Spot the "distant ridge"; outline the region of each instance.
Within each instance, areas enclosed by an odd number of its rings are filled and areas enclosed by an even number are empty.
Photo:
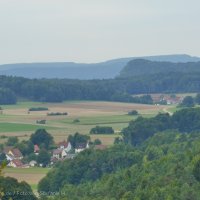
[[[152,61],[163,61],[176,63],[180,62],[184,63],[189,62],[196,62],[200,61],[200,57],[193,57],[188,55],[182,54],[176,55],[166,55],[154,56],[136,57],[122,58],[110,60],[104,62],[87,64],[83,63],[66,62],[44,63],[30,63],[14,64],[10,64],[0,65],[0,75],[8,75],[24,77],[29,78],[59,78],[78,79],[82,80],[99,79],[104,79],[113,78],[119,75],[120,71],[126,66],[128,62],[135,59],[140,58]]]
[[[180,63],[181,62],[176,63],[160,61],[153,61],[142,59],[135,59],[130,61],[129,61],[125,67],[122,70],[119,77],[123,78],[130,77],[134,77],[144,75],[149,75],[161,73],[164,74],[171,72],[180,72],[185,73],[200,72],[200,61],[196,62],[192,62]]]

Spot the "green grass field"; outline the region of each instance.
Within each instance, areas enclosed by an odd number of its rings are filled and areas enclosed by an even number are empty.
[[[37,129],[44,128],[48,130],[49,129],[54,129],[54,127],[50,127],[46,126],[38,125],[27,124],[13,123],[0,122],[0,132],[4,132],[2,133],[9,132],[13,132],[28,131],[33,131]]]
[[[127,123],[137,118],[137,116],[132,116],[125,114],[127,115],[119,115],[103,116],[95,116],[87,117],[71,118],[66,119],[59,121],[68,124],[72,124],[76,125],[80,124],[81,125],[91,125],[106,124],[123,123]],[[74,123],[75,118],[76,119],[79,119],[80,122],[76,123]]]

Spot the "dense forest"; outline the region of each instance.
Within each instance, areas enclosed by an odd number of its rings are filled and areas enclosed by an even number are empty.
[[[199,123],[200,119],[200,109],[190,108],[178,111],[172,116],[165,114],[160,114],[153,118],[149,119],[143,119],[140,117],[134,122],[130,122],[128,129],[131,136],[127,138],[126,131],[124,130],[122,140],[118,140],[117,144],[105,150],[98,150],[90,149],[83,152],[73,159],[60,163],[51,171],[47,175],[39,184],[39,192],[44,195],[49,194],[49,191],[57,192],[57,195],[52,197],[55,200],[59,199],[64,200],[70,199],[75,200],[80,198],[84,200],[98,200],[103,199],[107,200],[111,199],[120,200],[137,200],[141,199],[148,200],[169,200],[173,199],[182,200],[192,199],[196,200],[200,199],[200,154],[200,127]]]
[[[196,200],[200,199],[200,192],[199,171],[200,159],[199,155],[200,147],[200,137],[199,133],[195,134],[185,135],[174,131],[168,132],[158,133],[144,143],[138,148],[133,150],[134,152],[139,154],[137,162],[126,168],[119,168],[118,171],[108,174],[104,174],[101,178],[93,182],[89,181],[85,181],[78,184],[73,184],[66,181],[64,186],[61,189],[57,196],[52,199],[57,200],[74,200],[78,199],[87,200],[111,200],[109,199],[118,200],[175,200],[187,200],[192,199]],[[118,166],[120,162],[114,164]],[[125,154],[128,152],[124,151],[122,152]],[[77,160],[81,158],[78,156]]]
[[[136,145],[143,142],[144,141],[148,138],[152,136],[157,132],[166,130],[171,129],[177,130],[182,133],[189,133],[191,132],[200,130],[200,108],[191,108],[189,109],[183,109],[179,111],[175,112],[171,117],[168,113],[160,114],[152,118],[147,118],[139,117],[134,121],[130,122],[128,127],[123,130],[123,136],[124,142],[132,145]]]
[[[4,90],[9,90],[8,93],[12,92],[12,94],[6,96],[8,102],[15,102],[15,97],[22,97],[31,100],[35,101],[48,102],[61,102],[67,100],[95,100],[118,101],[124,102],[147,103],[152,103],[152,100],[148,94],[142,97],[134,97],[130,95],[137,94],[164,93],[191,92],[200,92],[200,72],[185,73],[179,72],[170,72],[163,74],[162,73],[150,75],[144,75],[135,77],[123,78],[119,78],[104,80],[93,80],[83,81],[79,80],[59,79],[28,79],[24,78],[12,77],[0,76],[0,96],[4,95]],[[2,101],[1,104],[5,104]]]

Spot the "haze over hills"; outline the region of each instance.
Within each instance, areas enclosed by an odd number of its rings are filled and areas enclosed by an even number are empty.
[[[34,63],[12,64],[6,64],[0,66],[0,75],[6,75],[19,76],[29,78],[58,78],[79,79],[83,80],[98,79],[104,79],[113,78],[119,75],[121,70],[126,66],[129,61],[140,58],[152,61],[169,62],[177,63],[180,62],[184,63],[189,62],[196,62],[200,61],[200,57],[194,57],[183,54],[178,55],[170,55],[154,56],[138,57],[120,58],[98,63],[93,63],[89,64],[83,63],[65,62],[59,63],[60,62],[50,63]]]

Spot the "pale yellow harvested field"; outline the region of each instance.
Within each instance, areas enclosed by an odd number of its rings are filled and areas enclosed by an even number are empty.
[[[5,176],[13,177],[14,178],[21,182],[21,181],[25,181],[30,184],[38,184],[41,179],[47,175],[44,173],[38,174],[24,173],[25,174],[19,173],[21,174],[17,173],[12,173],[8,172],[10,173],[5,173]]]
[[[4,110],[4,114],[11,115],[20,115],[29,116],[29,118],[34,119],[35,119],[39,116],[44,117],[46,117],[47,113],[50,112],[68,112],[69,116],[89,116],[96,115],[94,116],[100,115],[104,115],[109,114],[107,115],[119,114],[123,114],[128,112],[129,111],[134,109],[146,112],[151,111],[157,111],[161,110],[167,106],[165,106],[159,105],[161,106],[151,105],[138,104],[128,103],[108,102],[96,102],[92,101],[94,102],[77,102],[71,103],[53,104],[55,103],[50,104],[48,103],[44,105],[50,109],[48,111],[44,111],[30,112],[30,114],[28,114],[27,110],[29,109],[25,108],[21,108],[9,109]],[[60,116],[58,117],[62,118],[65,116]],[[44,106],[43,104],[40,106]],[[51,118],[53,117],[48,117]]]
[[[83,134],[89,134],[90,129],[101,123],[105,125],[112,126],[117,133],[121,131],[125,127],[127,127],[128,123],[125,119],[128,112],[132,110],[137,110],[141,114],[145,116],[151,116],[170,108],[169,106],[155,105],[150,105],[127,103],[112,102],[90,101],[81,101],[77,102],[51,103],[37,103],[37,105],[31,102],[26,102],[19,105],[13,106],[7,106],[3,111],[3,115],[0,115],[0,123],[9,123],[24,124],[37,125],[35,121],[46,119],[47,123],[41,127],[48,128],[48,132],[52,134],[56,142],[58,142],[64,139],[66,140],[69,134],[73,134],[76,132]],[[13,136],[19,137],[19,140],[27,140],[30,136],[35,130],[31,131],[17,131],[7,132],[1,131],[0,135]],[[97,135],[98,136],[91,136],[91,139],[100,138],[104,144],[111,145],[116,137],[115,134],[109,137]],[[50,110],[46,111],[33,111],[28,113],[28,109],[31,107],[46,107]],[[59,116],[46,116],[50,112],[66,112],[69,114],[67,116],[63,115]],[[72,123],[74,119],[79,118],[83,124],[76,124]],[[4,138],[0,139],[0,143],[6,142]],[[116,117],[120,116],[119,117],[116,123]]]

